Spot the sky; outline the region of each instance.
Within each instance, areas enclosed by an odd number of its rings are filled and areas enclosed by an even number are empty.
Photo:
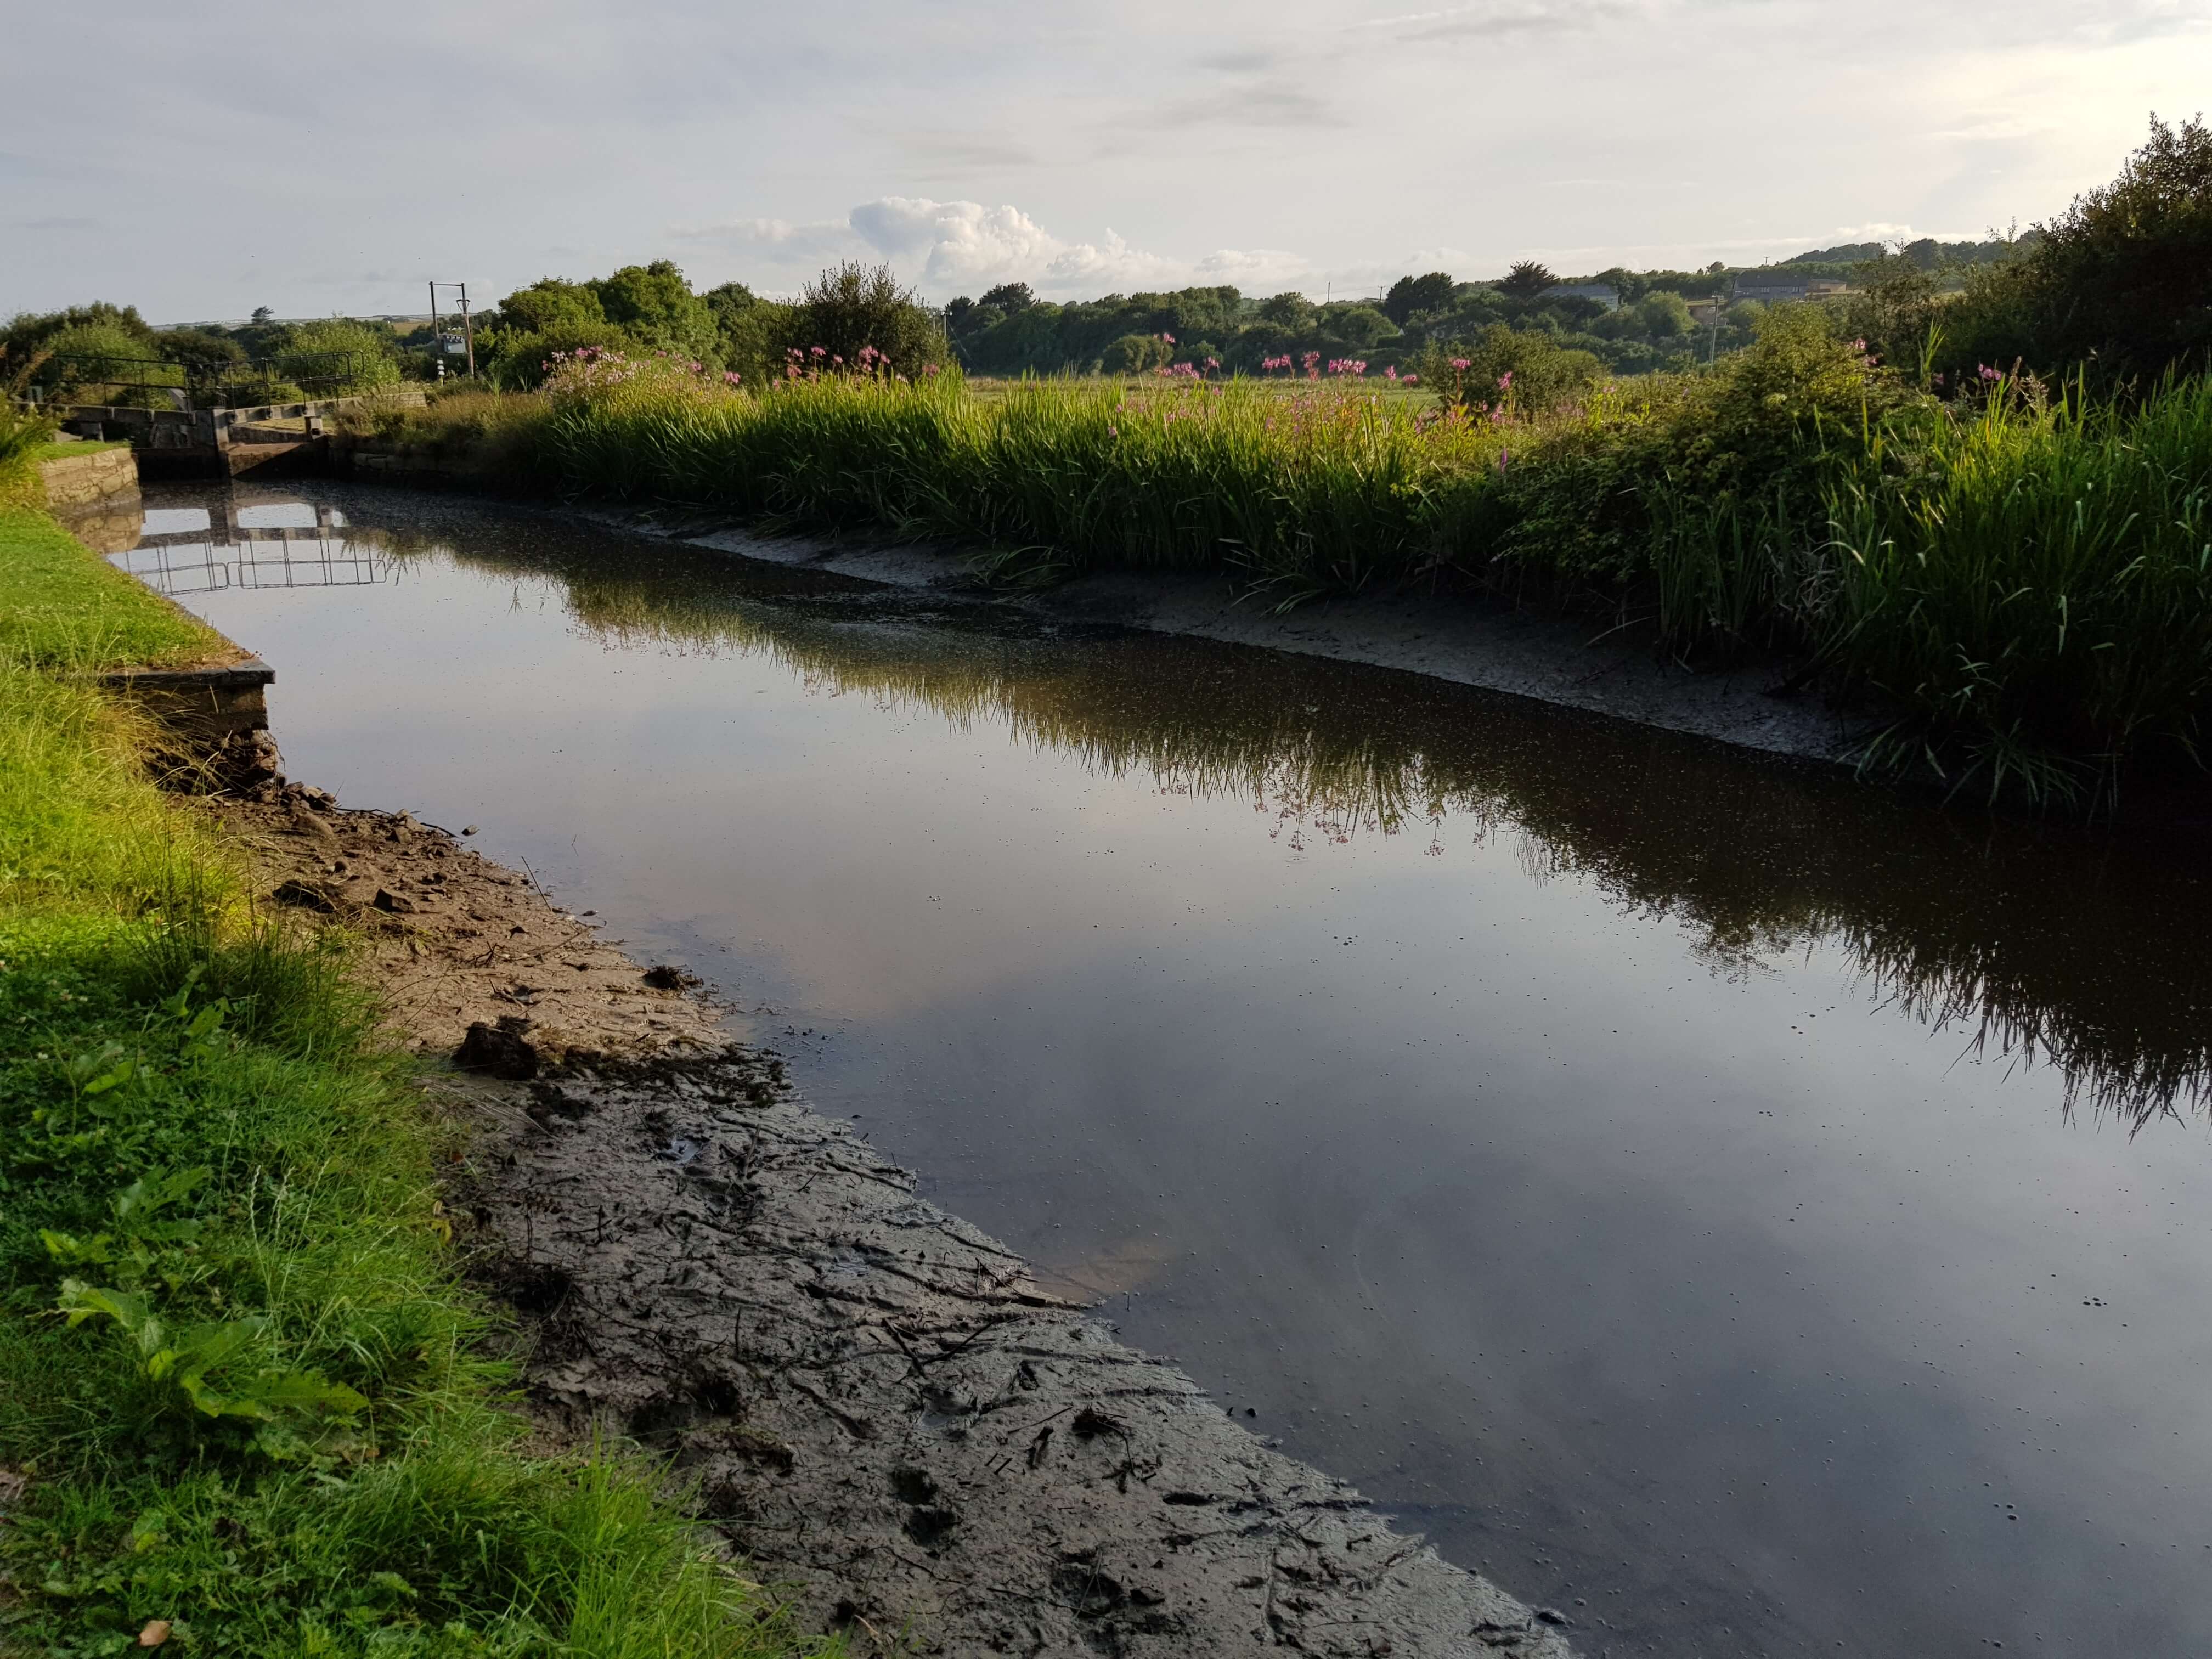
[[[387,0],[376,6],[107,0],[99,9],[0,0],[0,316],[106,298],[160,321],[421,312],[428,280],[466,281],[478,307],[529,281],[669,257],[702,289],[732,279],[785,295],[835,259],[885,260],[933,301],[1017,279],[1055,299],[1204,283],[1344,297],[1430,269],[1480,279],[1532,257],[1562,272],[1759,262],[1841,241],[1966,236],[2045,218],[2113,173],[2160,116],[2194,115],[2212,84],[2212,3],[2199,0]]]

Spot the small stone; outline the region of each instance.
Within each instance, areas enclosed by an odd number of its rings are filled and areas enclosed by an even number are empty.
[[[525,1035],[531,1023],[518,1016],[501,1016],[495,1026],[479,1021],[471,1024],[453,1058],[457,1067],[513,1080],[526,1080],[537,1075],[540,1062],[539,1052]]]
[[[395,894],[380,886],[372,901],[375,908],[391,914],[412,914],[417,908],[414,901],[403,895]]]
[[[333,913],[338,908],[333,897],[324,886],[300,879],[287,879],[272,890],[270,896],[276,902],[325,914]]]
[[[460,833],[465,836],[472,836],[478,833],[478,826],[472,823],[464,827]]]
[[[155,1619],[149,1621],[139,1633],[136,1643],[139,1647],[151,1649],[163,1644],[169,1639],[173,1627],[169,1620]]]

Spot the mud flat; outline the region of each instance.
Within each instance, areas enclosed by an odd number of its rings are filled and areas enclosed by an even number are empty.
[[[1512,1655],[1567,1659],[1571,1616],[1525,1606],[1388,1524],[1353,1488],[1273,1449],[1170,1364],[1119,1343],[1110,1325],[1043,1289],[1020,1257],[915,1194],[915,1180],[796,1094],[779,1056],[727,1044],[717,1013],[672,965],[641,966],[515,873],[407,815],[345,811],[319,790],[276,783],[212,806],[259,856],[270,902],[343,923],[362,936],[398,1037],[429,1055],[459,1052],[467,1064],[427,1085],[480,1130],[471,1176],[452,1196],[483,1274],[524,1320],[529,1394],[546,1425],[574,1437],[612,1429],[665,1453],[696,1486],[702,1516],[764,1577],[790,1587],[807,1619],[849,1632],[856,1652],[1221,1656],[1281,1648],[1333,1656]]]

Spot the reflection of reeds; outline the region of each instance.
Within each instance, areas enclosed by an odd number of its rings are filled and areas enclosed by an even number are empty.
[[[805,601],[802,573],[751,574],[717,556],[628,544],[572,561],[518,542],[513,552],[457,554],[464,563],[557,576],[574,616],[621,646],[766,654],[812,685],[924,705],[954,720],[1002,720],[1018,741],[1078,757],[1101,773],[1150,775],[1165,790],[1259,803],[1271,828],[1323,841],[1361,833],[1514,836],[1531,877],[1584,878],[1636,914],[1679,921],[1700,960],[1731,974],[1819,943],[1845,951],[1874,995],[1939,1030],[1966,1029],[1973,1048],[2057,1069],[2069,1102],[2137,1124],[2162,1111],[2204,1103],[2212,1079],[2212,977],[2199,945],[2203,899],[2193,884],[2151,864],[2124,865],[2086,841],[2014,825],[1976,826],[1831,779],[1759,769],[1695,743],[1597,720],[1538,711],[1434,682],[1328,662],[1138,635],[1100,644],[873,623]],[[786,590],[777,604],[759,602],[763,586]]]

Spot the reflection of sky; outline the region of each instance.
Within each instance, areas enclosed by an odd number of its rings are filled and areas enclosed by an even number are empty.
[[[211,519],[208,509],[194,507],[149,507],[143,514],[143,532],[147,535],[175,534],[208,531],[211,526]]]
[[[315,506],[304,501],[268,503],[240,507],[235,512],[234,522],[242,529],[312,529],[319,527]],[[343,514],[332,514],[331,523],[341,526],[347,523]]]
[[[536,870],[647,957],[680,954],[753,1007],[824,1108],[851,1112],[964,1213],[1058,1267],[1137,1260],[1152,1273],[1122,1314],[1133,1338],[1170,1350],[1298,1450],[1413,1510],[1448,1551],[1528,1595],[1634,1628],[1660,1652],[1954,1653],[1979,1644],[2171,1654],[2212,1649],[2212,1407],[2206,1403],[2212,1166],[2201,1123],[2155,1122],[2136,1137],[2059,1112],[2057,1079],[1987,1062],[1854,990],[1844,951],[1821,944],[1732,978],[1709,972],[1677,924],[1626,913],[1583,878],[1534,879],[1515,840],[1447,818],[1432,857],[1425,834],[1292,838],[1248,801],[1180,795],[1010,740],[1003,723],[814,688],[763,657],[617,649],[574,625],[553,585],[422,562],[398,586],[335,593],[222,592],[191,602],[279,669],[271,711],[291,771],[362,804],[409,807]]]

